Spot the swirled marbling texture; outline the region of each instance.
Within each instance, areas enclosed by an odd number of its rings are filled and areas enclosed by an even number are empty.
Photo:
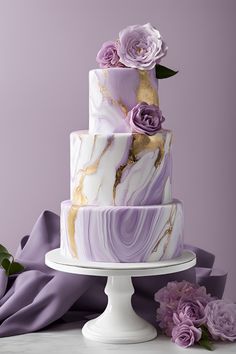
[[[182,252],[183,244],[183,215],[182,204],[178,201],[174,201],[170,204],[154,206],[116,207],[95,207],[91,206],[81,207],[77,207],[77,211],[74,223],[75,231],[72,241],[68,234],[68,218],[72,205],[70,201],[64,201],[61,205],[61,252],[65,255],[71,257],[75,257],[82,261],[123,262],[140,262],[155,261],[173,258]]]
[[[155,69],[149,70],[148,71],[131,68],[110,68],[106,69],[97,69],[89,71],[89,133],[115,133],[130,132],[131,130],[126,118],[128,111],[129,111],[140,102],[146,102],[149,104],[159,105],[158,92],[158,81],[155,75]]]
[[[171,202],[171,181],[172,171],[171,148],[171,141],[172,135],[170,131],[163,130],[152,136],[136,133],[106,134],[88,134],[85,132],[73,132],[71,135],[71,199],[74,205],[102,205],[106,206],[131,205],[154,205]]]

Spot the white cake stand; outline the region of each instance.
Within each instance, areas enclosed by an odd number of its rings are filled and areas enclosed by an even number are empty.
[[[180,257],[166,261],[143,263],[110,263],[96,262],[84,263],[65,257],[60,254],[60,249],[54,249],[46,254],[45,259],[46,265],[59,271],[71,273],[98,276],[108,276],[105,292],[108,297],[108,303],[104,312],[98,317],[87,322],[84,326],[82,330],[83,335],[88,339],[106,343],[134,343],[143,342],[151,340],[157,336],[156,329],[150,324],[136,314],[133,309],[131,302],[131,298],[134,292],[131,276],[145,276],[169,274],[182,271],[192,267],[196,264],[196,255],[191,251],[184,251]]]

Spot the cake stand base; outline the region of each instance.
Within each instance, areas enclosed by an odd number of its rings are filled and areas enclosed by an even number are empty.
[[[85,324],[82,330],[83,335],[88,339],[105,343],[137,343],[151,340],[157,336],[157,332],[154,327],[136,314],[132,307],[131,300],[134,291],[131,276],[145,276],[167,274],[182,271],[192,267],[196,264],[196,255],[191,251],[184,251],[181,256],[174,259],[156,262],[136,263],[115,263],[89,262],[83,263],[75,259],[65,257],[60,253],[60,249],[56,249],[47,253],[45,257],[45,263],[52,268],[61,271],[76,274],[83,274],[97,276],[107,276],[107,283],[105,289],[108,299],[107,307],[101,315]]]
[[[104,312],[98,318],[88,321],[83,327],[82,332],[85,337],[92,340],[109,343],[135,343],[148,341],[156,337],[157,333],[155,328],[136,314],[133,309],[131,302],[131,298],[134,291],[132,281],[130,276],[108,276],[107,284],[105,288],[105,292],[108,297],[108,303]]]

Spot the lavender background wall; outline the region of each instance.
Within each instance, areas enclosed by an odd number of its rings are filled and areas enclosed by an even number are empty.
[[[224,0],[144,0],[115,1],[37,0],[0,0],[0,212],[0,241],[14,252],[22,236],[28,233],[42,210],[47,209],[59,212],[60,201],[69,198],[69,133],[74,130],[86,128],[88,124],[88,70],[96,67],[95,56],[102,42],[108,39],[115,39],[120,29],[130,24],[150,22],[159,27],[169,46],[169,52],[164,64],[180,70],[177,77],[160,82],[161,107],[167,119],[166,126],[174,131],[174,195],[183,200],[185,208],[185,237],[188,242],[203,247],[216,254],[216,265],[230,271],[225,296],[236,300],[235,261],[236,246],[235,221],[236,180],[235,155],[236,144],[235,139],[236,122],[235,111],[235,65],[236,61],[235,38],[235,22],[236,1]]]

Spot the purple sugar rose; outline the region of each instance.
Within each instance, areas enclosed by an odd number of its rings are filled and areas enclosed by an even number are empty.
[[[199,326],[205,323],[206,318],[204,308],[205,310],[206,303],[204,302],[202,303],[197,297],[196,299],[192,298],[186,298],[182,297],[179,301],[178,306],[176,311],[173,315],[173,321],[175,324],[179,324],[181,322],[188,319],[192,321],[195,326]]]
[[[191,347],[194,343],[199,341],[201,337],[202,333],[201,329],[194,326],[191,320],[184,320],[186,321],[180,323],[173,328],[172,333],[172,341],[178,345],[184,348]]]
[[[164,287],[158,291],[155,295],[155,301],[159,302],[160,306],[157,310],[157,320],[159,325],[164,331],[167,336],[171,336],[172,329],[175,325],[173,318],[174,313],[176,313],[181,299],[184,298],[191,298],[192,301],[198,301],[204,306],[213,299],[206,291],[206,288],[202,286],[188,282],[184,280],[180,282],[174,281],[170,282]]]
[[[223,300],[213,300],[207,304],[205,310],[205,314],[207,319],[206,323],[209,331],[211,335],[214,340],[230,341],[232,342],[236,340],[236,304],[227,302]]]
[[[162,115],[161,111],[157,105],[150,105],[144,102],[141,102],[136,105],[132,110],[128,112],[127,118],[130,126],[133,132],[144,133],[149,135],[153,135],[158,131],[161,129],[161,125],[164,121],[165,119]]]
[[[142,70],[151,70],[156,64],[160,63],[161,59],[166,55],[168,48],[162,38],[158,30],[148,23],[144,25],[137,25],[129,26],[123,30],[119,34],[119,39],[118,43],[117,50],[120,60],[125,66]]]
[[[96,60],[99,64],[101,68],[120,67],[124,67],[124,65],[118,60],[120,60],[119,56],[117,52],[117,46],[115,42],[111,41],[108,41],[104,43],[103,44],[97,55]]]

